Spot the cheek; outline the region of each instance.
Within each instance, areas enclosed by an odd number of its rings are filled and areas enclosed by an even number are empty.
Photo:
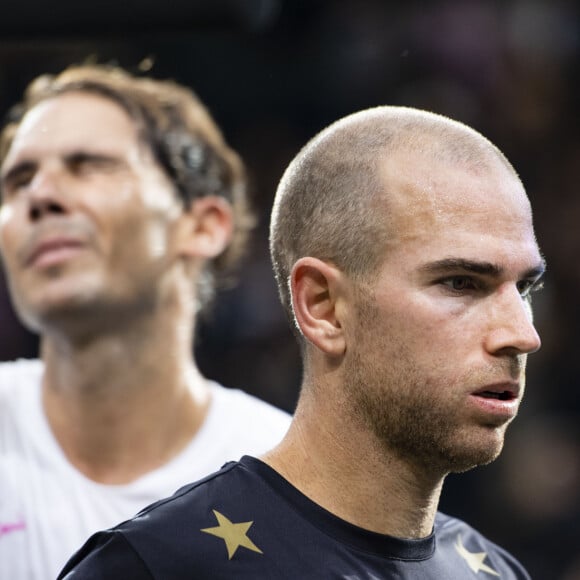
[[[464,352],[482,343],[482,338],[485,331],[484,323],[488,316],[484,302],[437,296],[437,297],[428,296],[409,305],[406,310],[407,314],[403,319],[403,323],[412,331],[419,341],[429,345],[430,350],[437,351],[446,351],[455,356],[460,352]]]
[[[148,173],[144,168],[144,175],[136,179],[132,177],[121,180],[114,185],[115,198],[106,200],[106,205],[102,205],[103,197],[98,190],[94,201],[100,207],[93,212],[100,214],[97,219],[102,222],[104,229],[111,229],[112,243],[117,246],[117,251],[125,252],[124,248],[157,258],[164,255],[166,251],[172,223],[181,212],[181,207],[172,190],[162,186],[154,176],[147,182]]]
[[[3,205],[0,210],[0,250],[4,262],[11,262],[11,257],[8,251],[13,247],[16,242],[15,237],[19,229],[15,223],[16,212],[12,206]]]
[[[181,204],[169,187],[152,179],[152,183],[148,186],[142,188],[141,203],[142,216],[140,221],[145,227],[143,233],[143,241],[147,252],[153,259],[162,259],[167,253],[172,240],[172,235],[176,228],[178,220],[183,210]]]
[[[373,356],[384,358],[400,374],[408,376],[410,384],[416,382],[426,387],[431,383],[437,383],[437,390],[447,391],[448,385],[455,382],[466,366],[471,367],[478,364],[477,350],[474,346],[474,337],[467,332],[468,325],[464,316],[426,310],[416,303],[405,308],[388,313],[385,317],[368,320],[368,325],[361,328],[366,337],[367,346],[369,338],[373,342],[372,347]]]
[[[13,219],[14,215],[14,210],[12,206],[5,204],[1,206],[0,213],[0,230],[3,230],[9,222]]]
[[[151,162],[142,168],[137,185],[140,195],[141,202],[144,208],[154,214],[161,215],[166,215],[174,220],[183,210],[181,200],[174,185],[161,169],[157,165],[152,159]]]
[[[169,244],[167,227],[163,227],[161,224],[156,228],[154,223],[153,227],[150,227],[145,233],[145,237],[144,241],[148,255],[153,259],[156,260],[162,259],[167,253]]]
[[[171,252],[172,234],[175,229],[175,222],[162,212],[153,212],[148,208],[142,207],[133,211],[130,216],[116,222],[111,242],[115,247],[114,253],[125,263],[129,261],[139,268],[139,262],[157,263],[166,259]]]
[[[406,346],[408,350],[415,352],[418,357],[422,356],[439,349],[444,343],[448,343],[453,331],[450,327],[450,320],[448,315],[436,315],[431,310],[423,308],[421,304],[409,303],[383,313],[381,325],[381,333],[387,337],[389,341],[394,341]]]

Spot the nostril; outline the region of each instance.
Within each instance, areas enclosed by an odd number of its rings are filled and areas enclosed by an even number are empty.
[[[44,201],[35,203],[31,206],[29,214],[32,221],[35,221],[39,219],[44,215],[49,214],[64,214],[65,210],[63,206],[53,201]]]
[[[60,213],[60,214],[64,213],[64,208],[60,205],[56,203],[49,203],[47,208],[49,213]]]

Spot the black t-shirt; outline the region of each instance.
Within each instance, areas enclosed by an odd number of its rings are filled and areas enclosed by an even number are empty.
[[[219,471],[200,481],[182,488],[171,497],[149,506],[132,519],[110,530],[95,534],[69,562],[58,578],[70,580],[109,580],[113,579],[150,580],[257,580],[319,580],[332,579],[355,580],[410,579],[416,580],[529,579],[528,574],[513,557],[460,520],[438,513],[433,532],[429,537],[417,540],[401,539],[368,531],[343,521],[310,500],[266,464],[252,457],[245,457],[239,462],[228,463]]]

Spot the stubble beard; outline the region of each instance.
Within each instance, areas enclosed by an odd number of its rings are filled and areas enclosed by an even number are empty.
[[[377,321],[380,320],[376,306],[369,299],[360,305],[359,335],[352,345],[344,369],[345,394],[352,410],[354,420],[364,429],[370,431],[388,456],[393,454],[427,473],[438,476],[466,471],[476,466],[490,463],[500,454],[503,444],[503,434],[506,426],[496,427],[501,433],[495,435],[493,442],[465,426],[460,425],[453,402],[441,397],[441,392],[453,392],[448,383],[442,384],[417,368],[415,358],[405,345],[396,342]],[[454,379],[460,393],[471,376],[466,376]],[[436,372],[436,368],[427,372]]]

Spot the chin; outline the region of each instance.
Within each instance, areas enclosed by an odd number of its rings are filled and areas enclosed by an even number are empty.
[[[494,454],[481,454],[476,456],[456,458],[449,462],[447,472],[450,473],[463,473],[477,467],[486,465],[493,462],[499,455],[499,453]]]
[[[488,439],[485,441],[481,440],[477,441],[463,441],[461,446],[456,446],[448,449],[440,459],[447,462],[447,469],[449,473],[460,473],[468,471],[476,467],[486,465],[497,459],[503,448],[504,439],[502,432],[501,437],[498,435],[492,440]]]
[[[66,294],[58,294],[54,293],[27,305],[19,309],[20,316],[26,326],[31,330],[38,333],[49,333],[56,328],[64,329],[70,326],[75,327],[96,316],[95,299],[87,293],[70,292]]]

